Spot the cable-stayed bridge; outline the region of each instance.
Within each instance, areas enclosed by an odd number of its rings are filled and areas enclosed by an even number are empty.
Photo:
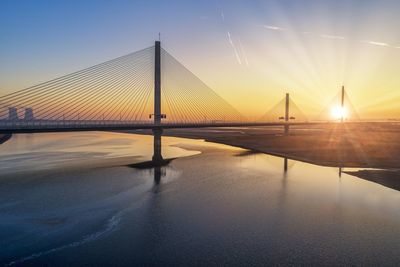
[[[305,116],[287,95],[282,102],[268,112],[259,121],[249,121],[234,108],[161,47],[160,41],[156,41],[154,46],[48,81],[34,86],[5,95],[0,97],[0,133],[19,133],[108,130],[149,129],[217,127],[258,126],[273,126],[282,125],[287,131],[289,125],[297,124],[310,124]]]

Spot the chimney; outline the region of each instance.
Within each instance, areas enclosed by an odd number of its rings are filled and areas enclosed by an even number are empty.
[[[26,108],[25,111],[24,119],[27,120],[32,121],[30,120],[34,120],[34,118],[33,109],[31,108]]]
[[[18,116],[17,112],[17,108],[15,107],[10,107],[8,108],[9,114],[8,119],[11,121],[15,121],[19,119]]]

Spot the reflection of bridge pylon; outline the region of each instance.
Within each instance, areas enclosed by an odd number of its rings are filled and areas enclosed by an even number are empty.
[[[285,174],[288,170],[288,158],[285,157],[284,160],[284,172]]]

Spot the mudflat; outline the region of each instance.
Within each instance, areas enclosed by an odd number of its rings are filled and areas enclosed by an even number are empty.
[[[302,126],[295,126],[291,127],[288,135],[284,135],[281,127],[258,127],[242,128],[216,129],[182,129],[166,130],[165,135],[171,136],[195,138],[201,138],[209,141],[231,145],[266,153],[317,164],[325,166],[340,167],[383,168],[400,168],[400,124],[394,123],[333,123],[329,124],[314,125],[308,127]]]
[[[334,123],[306,126],[291,126],[288,136],[283,134],[283,127],[260,127],[226,128],[188,129],[170,129],[164,131],[164,135],[169,136],[204,139],[211,142],[220,143],[287,158],[324,166],[338,167],[369,168],[362,173],[352,173],[357,176],[398,190],[400,186],[400,171],[395,171],[400,168],[400,123],[394,122],[371,122],[369,123]],[[370,168],[379,169],[390,169],[390,172],[371,173],[375,170],[367,170]]]

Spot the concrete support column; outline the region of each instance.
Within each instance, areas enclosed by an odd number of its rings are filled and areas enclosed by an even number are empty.
[[[157,164],[163,161],[162,152],[162,144],[161,139],[163,131],[162,129],[153,129],[153,139],[154,137],[153,146],[153,154],[152,161]]]

